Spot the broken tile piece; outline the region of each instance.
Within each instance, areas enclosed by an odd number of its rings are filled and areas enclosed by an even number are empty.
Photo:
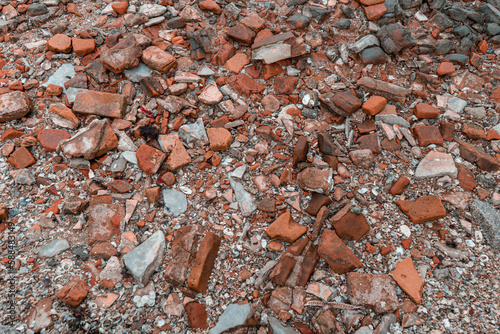
[[[393,276],[392,277],[404,292],[409,296],[411,300],[417,304],[421,304],[421,298],[423,291],[423,282],[419,274],[412,261],[411,257],[407,257],[402,261],[397,264],[395,269],[389,273]]]

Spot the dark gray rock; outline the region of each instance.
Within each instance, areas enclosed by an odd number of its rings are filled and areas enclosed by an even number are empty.
[[[379,47],[372,47],[363,50],[360,55],[362,60],[364,64],[380,64],[385,62],[386,60],[386,53]]]
[[[500,249],[500,213],[492,206],[488,203],[484,201],[478,199],[474,199],[469,205],[470,210],[475,221],[481,228],[484,235],[489,244],[496,249]]]
[[[446,15],[438,11],[434,11],[429,21],[429,24],[435,27],[441,31],[443,31],[454,26],[454,25],[453,21],[449,19]]]
[[[384,51],[389,54],[397,53],[403,49],[409,47],[414,46],[416,42],[411,35],[409,30],[397,22],[396,24],[385,25],[381,28],[377,34],[377,36],[381,43],[381,45]]]
[[[45,4],[35,3],[37,4],[32,4],[28,6],[28,8],[26,12],[28,16],[37,16],[41,15],[46,14],[48,13],[48,9],[46,5]]]
[[[332,25],[335,27],[341,29],[347,29],[349,28],[351,24],[351,20],[347,18],[340,18],[337,22]]]
[[[494,36],[500,34],[500,25],[496,23],[489,23],[486,25],[486,29],[487,33],[491,36]]]

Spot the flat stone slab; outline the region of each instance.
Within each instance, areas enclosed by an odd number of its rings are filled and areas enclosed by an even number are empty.
[[[149,282],[150,278],[158,266],[162,263],[165,251],[165,237],[162,231],[158,231],[141,244],[123,256],[125,266],[131,273],[137,283],[145,285]]]
[[[163,194],[164,201],[165,205],[164,206],[164,212],[169,215],[176,216],[180,215],[187,210],[187,198],[185,194],[175,189],[164,189],[162,194]]]
[[[453,158],[450,154],[434,151],[431,151],[424,157],[416,168],[414,176],[419,179],[445,176],[448,175],[452,177],[457,177],[458,171],[455,165]]]
[[[215,327],[212,328],[209,332],[209,334],[219,334],[223,333],[228,330],[237,327],[251,324],[251,319],[253,315],[254,311],[250,304],[230,304],[225,310],[219,318]]]
[[[49,78],[46,82],[41,85],[41,86],[46,87],[50,84],[51,84],[63,87],[63,92],[66,93],[66,88],[64,87],[64,83],[73,77],[76,73],[74,69],[74,65],[67,63],[66,64],[62,64]]]
[[[41,247],[37,249],[37,252],[40,257],[52,257],[70,248],[68,241],[65,239],[56,239]]]

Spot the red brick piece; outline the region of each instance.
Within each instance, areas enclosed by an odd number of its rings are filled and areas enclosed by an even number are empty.
[[[333,230],[324,230],[318,249],[318,253],[328,264],[335,273],[342,274],[352,271],[357,268],[365,268],[361,262],[347,246],[346,246]]]
[[[352,113],[356,111],[360,108],[362,103],[360,99],[358,99],[355,95],[348,91],[344,91],[334,95],[333,99],[333,103],[338,107],[348,113]]]
[[[56,150],[57,146],[61,140],[69,139],[71,136],[66,130],[58,129],[45,129],[40,131],[37,137],[38,141],[47,152],[53,152]]]
[[[298,77],[285,76],[283,77],[279,77],[275,78],[274,83],[275,93],[278,94],[291,94],[292,92],[295,88],[298,82]]]
[[[393,278],[403,291],[409,296],[411,300],[417,304],[421,304],[421,298],[423,291],[423,282],[420,276],[413,263],[411,257],[407,257],[402,261],[397,264],[395,270],[390,272]]]
[[[73,110],[74,112],[82,114],[90,114],[104,117],[117,118],[123,118],[125,113],[127,103],[126,102],[126,97],[120,94],[115,94],[102,92],[82,90],[76,94]]]
[[[414,113],[416,117],[426,119],[435,118],[439,115],[440,111],[436,108],[428,104],[424,103],[419,103],[415,106],[415,110]]]
[[[472,171],[468,168],[462,164],[456,163],[457,171],[458,169],[457,179],[459,182],[459,186],[463,188],[465,190],[470,192],[477,187],[477,183],[475,179],[475,177]]]
[[[189,326],[194,329],[207,329],[207,313],[204,305],[197,302],[190,302],[185,306],[185,310],[187,314],[188,318]]]
[[[372,96],[363,104],[362,109],[364,113],[368,115],[373,116],[377,114],[383,110],[387,103],[387,99],[383,97],[379,96]]]
[[[157,149],[147,145],[143,143],[136,152],[137,159],[139,168],[147,174],[151,175],[157,172],[161,166],[161,165],[166,157],[165,153]]]
[[[443,146],[443,139],[440,132],[438,128],[434,126],[427,126],[421,125],[423,126],[416,126],[413,130],[415,136],[419,143],[419,147],[420,146],[424,147],[433,144]]]
[[[6,140],[19,138],[24,135],[24,132],[11,128],[7,128],[1,136],[0,139],[1,142],[3,142]]]
[[[451,62],[444,62],[440,64],[436,71],[436,73],[440,76],[442,76],[454,73],[455,72],[455,68]]]
[[[366,17],[369,21],[377,20],[385,14],[387,10],[386,6],[383,4],[376,4],[378,5],[368,6],[364,8],[364,9]]]
[[[341,239],[346,240],[353,240],[358,241],[363,238],[370,229],[370,227],[365,218],[364,215],[351,212],[349,212],[336,222],[332,221],[331,222],[337,234]]]
[[[375,312],[381,313],[394,312],[398,307],[398,299],[396,293],[396,289],[392,279],[389,275],[382,274],[378,275],[353,272],[347,274],[347,293],[349,301],[354,305],[359,305],[368,306],[374,309]]]
[[[475,140],[485,140],[486,138],[486,132],[482,126],[472,123],[463,123],[462,126],[461,131],[463,135],[470,139]]]
[[[408,185],[409,185],[410,181],[406,176],[401,176],[394,184],[389,191],[389,193],[393,195],[397,195],[402,194]]]
[[[16,150],[12,154],[8,159],[8,162],[17,169],[27,168],[28,167],[36,163],[36,161],[32,154],[30,152],[26,147],[21,147]]]
[[[6,207],[2,205],[0,205],[0,221],[4,220],[8,220],[7,219],[9,215],[9,209]]]
[[[440,198],[436,195],[429,195],[420,197],[414,201],[404,200],[400,200],[396,202],[399,208],[409,217],[412,222],[417,224],[435,220],[445,217],[447,214],[445,209],[442,203]]]
[[[256,35],[255,32],[248,28],[242,24],[237,24],[237,25],[231,28],[227,31],[227,35],[234,40],[239,43],[246,46],[251,46],[254,39]]]
[[[72,38],[72,42],[73,50],[77,56],[82,57],[94,51],[96,46],[95,43],[94,39],[88,39]]]
[[[55,36],[51,37],[47,43],[47,48],[51,51],[55,52],[56,53],[67,53],[71,52],[72,47],[71,44],[71,38],[65,35],[61,34],[56,34]]]
[[[112,3],[112,8],[117,14],[121,15],[125,14],[129,6],[127,1],[120,1],[122,2]]]
[[[214,267],[221,240],[214,232],[207,232],[204,238],[201,242],[190,274],[188,280],[188,287],[193,290],[200,293],[206,293],[210,276]]]
[[[63,288],[56,293],[56,297],[65,303],[71,306],[75,307],[81,304],[81,303],[87,296],[90,288],[85,281],[77,276],[74,276]]]
[[[114,180],[113,182],[108,185],[108,187],[112,192],[117,193],[123,193],[130,192],[133,188],[132,184],[131,184],[124,180]]]
[[[455,128],[455,127],[454,123],[444,122],[443,121],[440,125],[439,129],[442,136],[444,140],[450,142],[453,140],[453,136]]]
[[[264,89],[264,87],[248,76],[242,73],[230,77],[227,81],[232,87],[240,91],[242,94],[249,95],[252,93],[261,93]]]

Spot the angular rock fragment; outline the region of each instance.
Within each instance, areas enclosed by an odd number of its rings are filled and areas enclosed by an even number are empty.
[[[175,189],[164,189],[162,193],[165,205],[164,210],[165,214],[174,216],[178,216],[187,210],[187,199],[185,194]]]
[[[65,239],[56,239],[45,245],[37,249],[36,251],[40,257],[52,257],[70,248],[68,241]]]
[[[231,133],[227,129],[223,128],[211,128],[206,130],[210,145],[210,149],[215,152],[218,151],[223,151],[229,149],[230,146],[233,140]]]
[[[122,206],[115,204],[94,204],[89,207],[88,216],[89,214],[88,225],[87,242],[91,245],[97,242],[109,241],[113,237],[119,234],[120,226],[122,220],[125,216],[125,210]]]
[[[173,171],[177,170],[191,163],[191,158],[188,153],[181,141],[177,139],[174,144],[166,161],[166,164],[169,169]]]
[[[356,150],[349,152],[349,156],[355,165],[361,166],[362,167],[366,169],[370,169],[372,167],[374,158],[373,156],[373,152],[369,149],[359,149],[361,150]]]
[[[396,202],[398,206],[405,214],[409,216],[410,220],[414,223],[418,224],[439,219],[444,217],[447,215],[446,210],[443,205],[440,199],[437,195],[429,195],[427,196],[422,196],[414,201],[404,200],[400,200]]]
[[[500,215],[498,211],[492,206],[488,203],[484,201],[477,199],[473,199],[469,206],[470,210],[475,221],[481,228],[488,242],[493,248],[500,249]]]
[[[65,140],[59,142],[56,152],[62,153],[68,157],[74,157],[72,158],[82,157],[85,159],[90,160],[100,156],[117,147],[118,143],[118,139],[109,124],[106,120],[94,120],[86,127],[81,129],[69,139]]]
[[[382,274],[380,275],[366,274],[351,272],[347,274],[347,293],[349,302],[355,305],[367,306],[373,308],[374,311],[378,313],[385,313],[392,312],[398,308],[398,300],[394,284],[390,276]]]
[[[208,105],[212,105],[217,104],[222,101],[223,97],[222,93],[220,91],[217,86],[216,82],[212,82],[206,86],[198,97],[199,101],[203,103]]]
[[[231,329],[235,329],[244,326],[252,326],[258,323],[258,322],[254,317],[256,310],[255,305],[246,303],[244,304],[232,304],[228,305],[217,321],[216,326],[210,329],[209,334],[221,334]]]
[[[309,144],[306,137],[302,136],[301,135],[298,139],[292,155],[293,160],[292,164],[294,167],[298,164],[297,163],[306,161],[309,147]]]
[[[52,297],[46,297],[37,302],[35,306],[29,310],[24,320],[28,327],[30,329],[37,333],[46,328],[50,327],[53,323],[51,315],[52,303]]]
[[[162,263],[165,250],[165,237],[162,231],[157,231],[141,244],[123,256],[124,264],[131,273],[137,283],[144,286],[147,285],[152,275],[158,266]]]
[[[0,123],[8,122],[9,121],[18,119],[23,117],[31,111],[32,105],[31,101],[29,97],[26,93],[19,91],[14,91],[4,94],[0,94]]]
[[[457,177],[458,171],[452,156],[446,153],[434,151],[430,151],[421,161],[417,167],[414,176],[419,179],[437,177],[448,175],[452,177]]]
[[[17,149],[16,149],[7,160],[14,168],[19,169],[23,169],[35,164],[36,162],[35,158],[34,157],[29,150],[25,147],[21,147]]]
[[[234,193],[236,200],[238,201],[239,207],[243,216],[247,216],[251,215],[251,213],[257,209],[255,202],[251,194],[245,190],[242,184],[237,182],[231,177],[228,176],[229,181]]]
[[[385,52],[390,54],[397,53],[403,49],[409,47],[414,46],[416,42],[412,37],[409,30],[405,27],[398,23],[394,24],[385,25],[377,32],[377,36],[380,41],[381,45]]]
[[[472,163],[476,163],[479,168],[483,170],[488,172],[497,171],[500,167],[500,162],[496,158],[489,155],[483,151],[483,150],[472,145],[457,139],[454,140],[459,144],[460,156],[464,159]]]

